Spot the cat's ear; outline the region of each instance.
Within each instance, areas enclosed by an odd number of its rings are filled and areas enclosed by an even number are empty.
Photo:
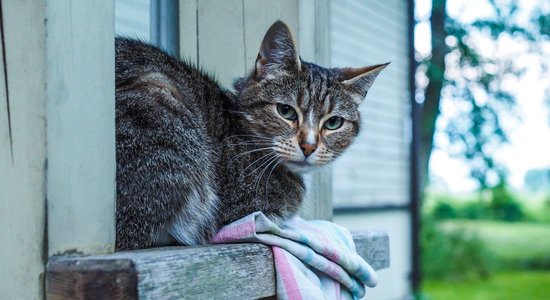
[[[342,69],[342,76],[341,83],[352,91],[356,95],[355,99],[357,103],[361,103],[364,99],[368,91],[374,82],[375,79],[378,75],[390,62],[388,63],[359,68],[346,68]]]
[[[258,80],[272,76],[276,76],[282,73],[286,73],[301,70],[301,65],[299,56],[290,30],[286,24],[281,21],[277,21],[270,27],[263,38],[255,64],[255,69],[252,77],[256,80]]]

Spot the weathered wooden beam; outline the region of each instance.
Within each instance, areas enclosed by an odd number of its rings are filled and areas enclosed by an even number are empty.
[[[0,0],[0,264],[0,299],[41,299],[43,295],[43,274],[46,257],[68,251],[91,253],[108,253],[114,250],[115,230],[115,138],[114,1],[98,0],[82,1],[32,0],[26,1]]]
[[[46,295],[48,299],[209,299],[254,299],[276,295],[275,285],[273,257],[270,247],[260,244],[224,244],[196,247],[171,247],[122,252],[111,254],[80,257],[61,256],[51,258],[46,267]],[[386,233],[378,231],[368,231],[353,234],[358,253],[377,270],[389,267],[389,241]]]

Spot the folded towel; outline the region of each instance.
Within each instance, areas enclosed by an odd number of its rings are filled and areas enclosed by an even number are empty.
[[[255,212],[222,228],[213,238],[212,243],[233,243],[250,242],[261,243],[272,246],[274,258],[277,284],[277,295],[279,299],[355,299],[363,297],[365,293],[365,286],[374,287],[377,283],[376,273],[368,263],[356,253],[355,246],[350,233],[346,228],[327,221],[306,221],[298,217],[294,217],[281,226],[271,222],[262,212]]]

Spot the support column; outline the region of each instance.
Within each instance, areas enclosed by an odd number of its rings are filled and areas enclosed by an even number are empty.
[[[115,198],[115,119],[114,96],[114,1],[1,0],[0,85],[0,233],[0,290],[6,299],[41,299],[43,294],[42,275],[48,256],[67,252],[106,253],[114,250]]]

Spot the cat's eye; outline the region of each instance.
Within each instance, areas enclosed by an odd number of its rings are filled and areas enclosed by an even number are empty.
[[[297,120],[297,115],[296,110],[292,107],[288,105],[282,104],[278,103],[280,104],[277,104],[277,110],[280,115],[284,118],[288,120],[294,121]]]
[[[333,116],[326,121],[323,126],[327,129],[330,130],[335,130],[339,128],[343,125],[344,121],[343,118],[337,116]]]

